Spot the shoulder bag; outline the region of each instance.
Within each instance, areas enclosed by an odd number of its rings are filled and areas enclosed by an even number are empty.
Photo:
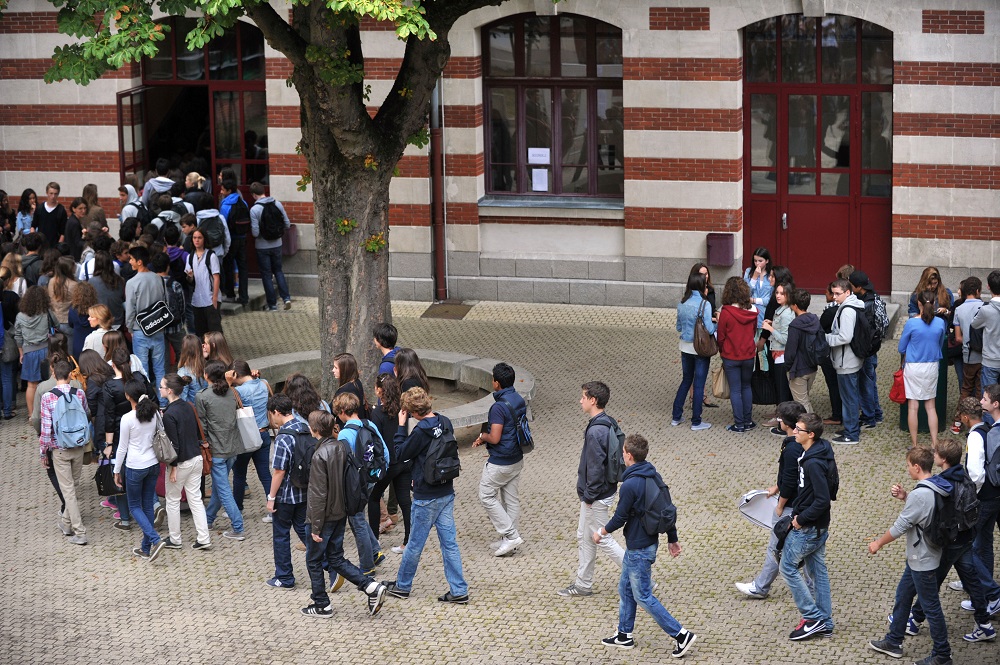
[[[194,405],[190,405],[199,431],[199,439],[200,441],[199,450],[201,454],[203,464],[202,475],[207,476],[211,474],[212,468],[212,456],[209,443],[206,437],[196,409]]]
[[[907,397],[906,399],[903,365],[902,360],[900,366],[893,374],[893,381],[889,396],[891,401],[898,404],[903,404],[907,403]]]
[[[166,302],[167,295],[165,286],[162,282],[162,278],[158,277],[161,281],[161,285],[163,289],[163,298],[137,313],[136,317],[136,321],[144,335],[149,336],[153,336],[162,332],[168,327],[175,323],[175,319]]]
[[[165,464],[169,464],[173,462],[177,459],[177,452],[165,430],[160,413],[157,411],[155,418],[155,427],[152,439],[152,445],[154,453],[158,461]]]
[[[233,392],[236,398],[237,406],[236,423],[245,452],[249,453],[254,452],[261,448],[263,442],[260,430],[256,422],[256,418],[252,406],[244,406],[238,392],[234,388]]]
[[[718,346],[717,341],[713,335],[708,332],[703,319],[703,312],[706,305],[707,301],[703,299],[699,307],[697,317],[694,324],[694,337],[693,344],[697,355],[703,357],[712,357],[718,353]]]

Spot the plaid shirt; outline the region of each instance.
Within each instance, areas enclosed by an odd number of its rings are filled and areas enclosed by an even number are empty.
[[[275,497],[276,503],[293,504],[306,503],[306,490],[297,488],[291,484],[288,473],[291,466],[293,448],[297,442],[296,432],[309,435],[308,426],[304,426],[299,420],[293,420],[282,427],[275,438],[273,466],[274,470],[282,470],[286,472]]]
[[[40,448],[40,457],[44,459],[48,451],[59,448],[54,438],[54,430],[52,418],[54,404],[58,398],[49,391],[42,395],[40,402],[40,417],[41,421],[39,442]],[[77,396],[81,399],[84,410],[88,410],[86,395],[83,390],[75,389]],[[68,384],[57,384],[54,388],[66,393],[73,388]]]

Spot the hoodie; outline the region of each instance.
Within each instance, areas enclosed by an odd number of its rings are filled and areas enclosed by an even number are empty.
[[[271,240],[266,239],[260,235],[260,226],[265,204],[274,203],[276,207],[283,217],[285,229],[289,229],[291,224],[286,211],[280,202],[269,196],[265,196],[256,200],[250,207],[251,233],[255,239],[254,244],[256,248],[260,250],[279,248],[283,245],[283,238]]]
[[[119,216],[119,220],[123,222],[127,219],[139,216],[138,215],[138,209],[135,204],[139,202],[139,198],[133,186],[126,184],[125,187],[127,191],[126,201],[122,206]]]
[[[233,192],[225,197],[221,203],[219,209],[220,214],[228,221],[231,207],[238,201],[242,199],[241,195],[237,192]]]
[[[856,317],[864,313],[864,304],[852,292],[839,307],[839,310],[834,318],[832,326],[832,332],[826,335],[828,343],[831,349],[831,361],[837,374],[850,374],[859,371],[863,363],[863,359],[859,359],[851,349],[850,343],[853,339],[856,321]]]
[[[940,476],[933,476],[928,479],[919,481],[914,489],[908,493],[904,507],[889,530],[891,535],[896,538],[906,535],[906,560],[910,568],[915,571],[929,571],[936,570],[940,563],[942,550],[923,535],[923,531],[929,527],[934,515],[935,495],[948,496],[951,492],[953,487],[950,481]]]
[[[961,463],[944,470],[939,474],[928,479],[938,484],[942,489],[946,489],[948,496],[953,490],[955,484],[965,482],[973,482],[962,464]],[[960,532],[956,540],[956,545],[963,545],[972,541],[975,535],[975,528],[964,532]]]
[[[224,235],[223,244],[209,248],[219,257],[220,261],[228,252],[231,242],[231,237],[225,217],[221,215],[220,211],[216,209],[208,209],[197,212],[196,216],[199,227],[203,220],[222,216],[222,226],[224,230]]]
[[[824,439],[819,439],[798,458],[798,493],[792,505],[792,514],[802,528],[809,527],[824,529],[829,528],[830,520],[831,494],[827,478],[828,467],[834,462],[834,452],[830,443]]]
[[[395,356],[401,347],[396,346],[385,354],[382,358],[379,365],[378,373],[381,374],[385,373],[390,374],[394,374],[395,364]]]
[[[419,421],[411,433],[407,435],[407,425],[399,427],[394,437],[395,451],[395,459],[403,461],[414,460],[412,467],[412,490],[414,499],[429,499],[438,498],[454,494],[454,480],[449,480],[444,483],[433,485],[425,482],[423,472],[427,453],[434,431],[439,425],[445,428],[453,428],[450,420],[446,416],[434,413]]]
[[[648,534],[642,524],[642,517],[645,512],[645,487],[647,478],[654,478],[663,482],[654,466],[649,462],[644,460],[627,467],[623,475],[618,503],[614,514],[604,528],[609,534],[623,526],[627,549],[632,550],[641,549],[658,543],[659,534]],[[676,527],[667,532],[668,542],[673,543],[678,542]]]
[[[785,352],[785,360],[788,370],[788,378],[792,379],[807,375],[815,372],[817,368],[809,365],[803,352],[801,354],[801,345],[806,338],[814,336],[822,330],[819,317],[812,313],[806,312],[797,317],[789,324]]]
[[[577,493],[581,502],[587,504],[613,496],[617,489],[617,482],[608,483],[606,475],[608,438],[612,424],[610,416],[602,411],[589,420],[585,433],[585,441],[581,453],[578,471]]]
[[[758,313],[756,309],[745,310],[733,305],[726,305],[721,308],[718,318],[717,338],[721,357],[728,360],[742,361],[752,359],[756,353],[755,335]]]
[[[163,193],[169,193],[175,184],[173,180],[164,176],[158,176],[146,182],[143,191],[141,201],[147,208],[151,208],[151,202],[154,198]]]

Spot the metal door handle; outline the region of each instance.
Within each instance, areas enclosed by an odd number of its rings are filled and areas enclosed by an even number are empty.
[[[781,218],[782,222],[782,228],[783,230],[787,230],[788,226],[787,221],[787,213],[783,213]]]

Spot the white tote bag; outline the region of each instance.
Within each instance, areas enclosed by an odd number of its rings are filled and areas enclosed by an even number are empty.
[[[261,448],[263,442],[261,434],[256,422],[256,418],[252,407],[243,405],[238,393],[234,390],[237,403],[236,423],[244,448],[244,452],[253,452]]]

